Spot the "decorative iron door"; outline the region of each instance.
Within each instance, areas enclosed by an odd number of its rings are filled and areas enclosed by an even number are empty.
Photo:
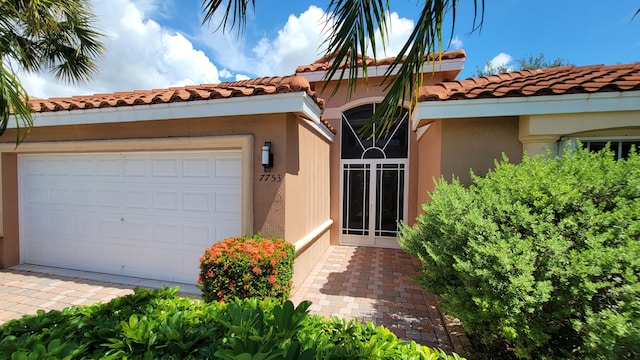
[[[408,151],[408,116],[406,110],[400,108],[393,129],[387,134],[365,134],[361,136],[358,131],[371,117],[375,109],[375,104],[368,104],[345,112],[342,119],[341,170],[341,244],[389,247],[397,247],[398,221],[405,221],[406,212]]]

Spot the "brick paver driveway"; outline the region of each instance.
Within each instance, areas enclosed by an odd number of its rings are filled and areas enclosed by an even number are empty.
[[[296,304],[303,300],[312,300],[311,312],[319,315],[336,316],[363,321],[371,321],[388,328],[401,338],[412,340],[428,346],[439,347],[448,352],[455,351],[464,356],[469,350],[468,340],[452,320],[442,315],[436,306],[436,298],[413,283],[409,277],[418,261],[401,250],[359,247],[331,246],[319,261],[301,287],[294,290],[291,299]],[[0,324],[24,315],[35,314],[38,309],[57,310],[74,305],[88,305],[98,302],[107,302],[116,297],[132,293],[136,286],[151,288],[180,285],[183,293],[197,296],[200,292],[195,286],[183,284],[169,284],[157,281],[95,273],[26,265],[0,270]]]

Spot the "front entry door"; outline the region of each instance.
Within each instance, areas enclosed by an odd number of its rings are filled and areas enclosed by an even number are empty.
[[[381,134],[358,136],[358,129],[367,122],[375,110],[375,104],[370,104],[347,111],[343,114],[341,156],[341,243],[347,245],[356,245],[386,247],[397,247],[398,221],[406,221],[408,178],[407,173],[408,135],[408,123],[406,110],[400,108],[398,120],[392,130],[387,134]]]
[[[398,247],[397,240],[398,231],[397,224],[399,220],[405,220],[406,161],[344,161],[342,165],[343,202],[342,237],[342,244],[390,247]]]

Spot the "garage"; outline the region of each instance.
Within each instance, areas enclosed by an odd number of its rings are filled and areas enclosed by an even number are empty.
[[[204,249],[220,239],[241,234],[242,228],[242,153],[234,150],[204,151],[31,154],[18,154],[20,263],[34,264],[185,283],[195,283],[198,273],[198,260]]]

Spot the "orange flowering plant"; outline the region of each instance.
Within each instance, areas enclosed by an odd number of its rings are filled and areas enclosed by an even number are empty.
[[[284,301],[288,298],[292,283],[293,265],[295,254],[294,246],[280,238],[265,239],[258,235],[251,237],[245,236],[225,239],[206,249],[204,254],[200,259],[200,273],[197,283],[202,292],[202,298],[207,302],[218,301],[223,302],[236,298],[247,298],[251,297],[279,299]]]

